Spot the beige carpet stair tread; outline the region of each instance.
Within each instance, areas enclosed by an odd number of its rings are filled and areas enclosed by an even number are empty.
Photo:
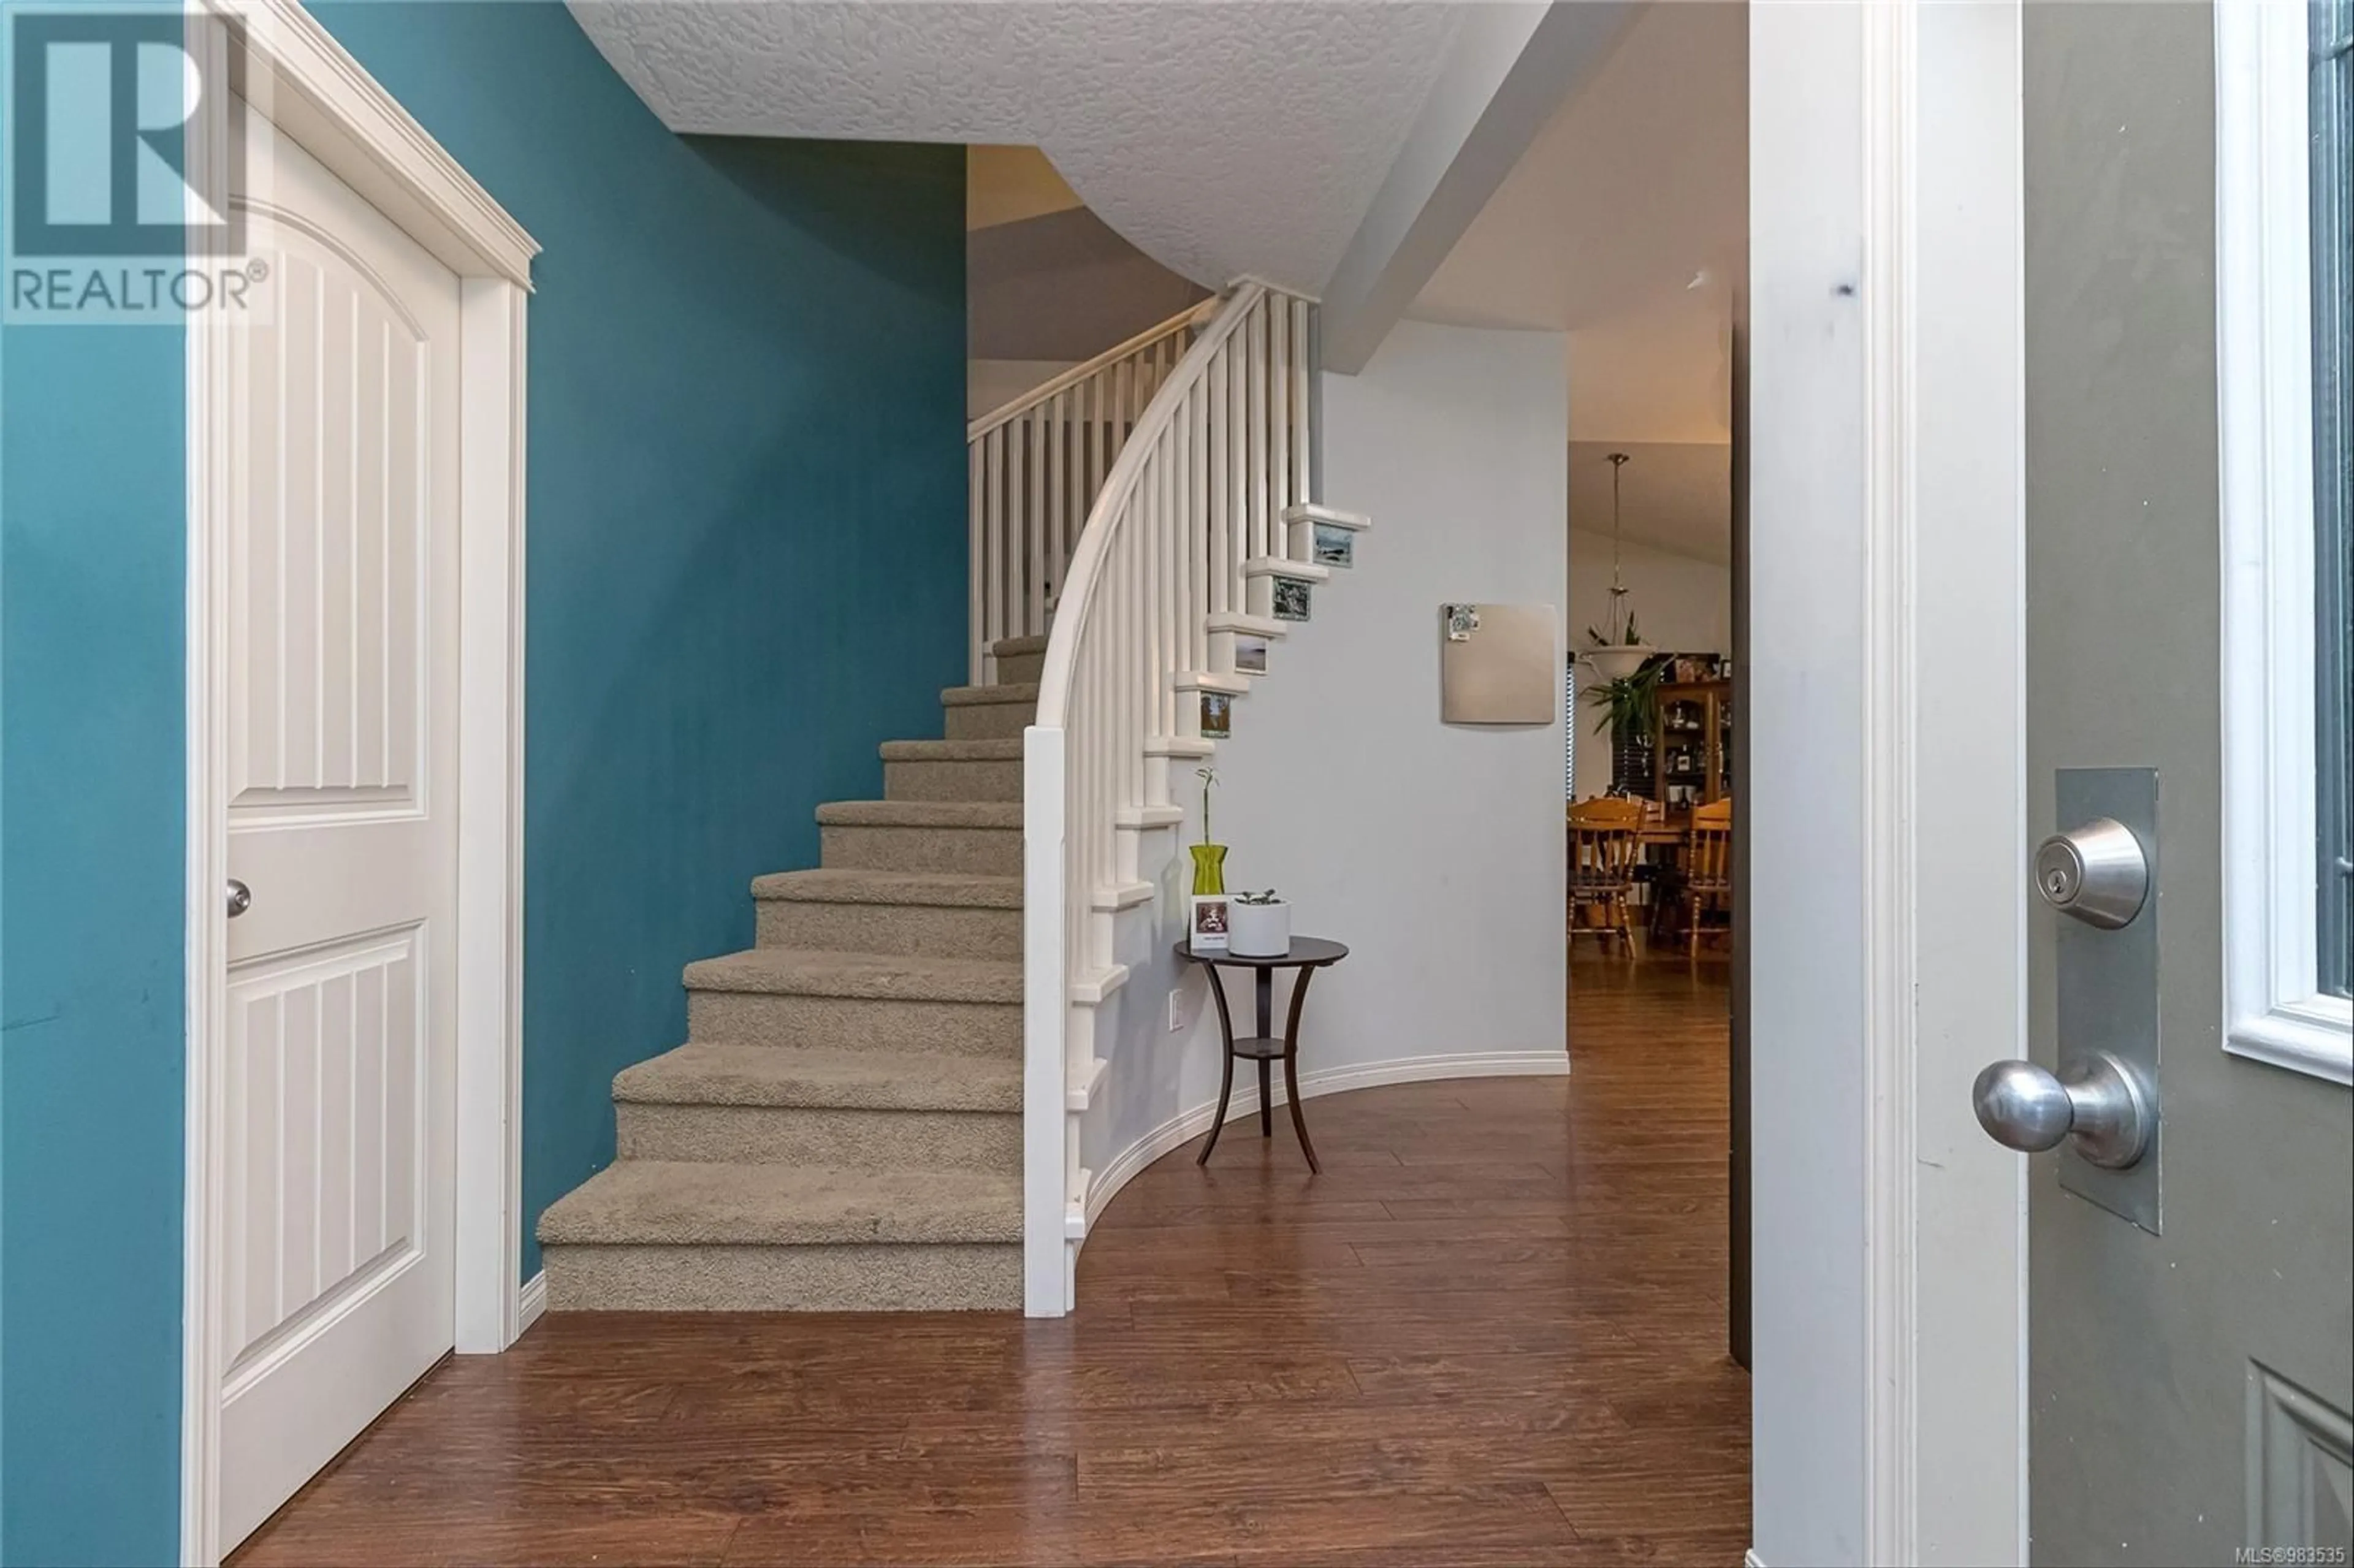
[[[1025,741],[1019,737],[999,739],[971,739],[951,740],[934,739],[896,740],[882,743],[878,750],[884,761],[1022,761]]]
[[[990,645],[989,651],[992,655],[1001,658],[1014,657],[1044,652],[1049,643],[1049,635],[1044,633],[997,640]]]
[[[876,1050],[821,1050],[695,1041],[624,1070],[613,1080],[613,1098],[630,1103],[863,1109],[1010,1112],[1021,1109],[1023,1064],[1018,1059]]]
[[[1041,686],[1036,683],[1018,683],[994,685],[949,687],[940,692],[940,701],[944,706],[1036,705]]]
[[[949,802],[914,800],[861,800],[826,803],[817,808],[816,820],[821,826],[845,826],[1017,830],[1023,826],[1023,808],[1020,801]]]
[[[684,971],[684,982],[690,990],[869,999],[1017,1004],[1022,1001],[1023,971],[1020,962],[758,948],[691,963]]]
[[[1014,1243],[1021,1239],[1020,1175],[961,1171],[879,1171],[803,1166],[624,1160],[607,1168],[545,1212],[538,1224],[538,1239],[546,1245],[808,1245],[871,1244]]]
[[[900,872],[850,868],[802,870],[765,874],[751,884],[755,898],[818,903],[861,904],[1002,909],[1019,909],[1023,900],[1021,878],[954,874]]]

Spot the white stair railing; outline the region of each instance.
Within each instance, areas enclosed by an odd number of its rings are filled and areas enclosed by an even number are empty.
[[[989,648],[1001,639],[1043,634],[1089,511],[1145,409],[1183,355],[1192,334],[1222,302],[1214,297],[1075,366],[969,424],[970,680],[977,685],[990,680]]]
[[[1217,306],[1144,405],[1077,534],[1045,653],[1038,709],[1025,737],[1025,903],[1024,1143],[1025,1301],[1031,1316],[1056,1316],[1069,1308],[1076,1241],[1084,1232],[1087,1176],[1079,1167],[1077,1117],[1102,1083],[1093,1036],[1097,1007],[1127,977],[1114,959],[1114,918],[1155,895],[1140,877],[1139,837],[1177,825],[1184,812],[1171,798],[1172,762],[1210,754],[1201,724],[1202,694],[1247,691],[1234,664],[1236,638],[1275,633],[1277,583],[1320,581],[1326,570],[1311,563],[1315,516],[1303,514],[1313,493],[1310,302],[1246,281]]]

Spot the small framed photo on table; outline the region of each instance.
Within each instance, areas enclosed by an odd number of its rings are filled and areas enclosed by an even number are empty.
[[[1224,894],[1190,895],[1189,948],[1194,953],[1224,952],[1229,949],[1229,907],[1227,895]]]

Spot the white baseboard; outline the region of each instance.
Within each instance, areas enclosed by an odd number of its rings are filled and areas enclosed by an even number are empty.
[[[1408,1057],[1365,1065],[1331,1067],[1302,1074],[1299,1097],[1305,1101],[1337,1093],[1384,1086],[1446,1079],[1528,1075],[1567,1075],[1571,1069],[1566,1051],[1557,1049]],[[1167,1153],[1209,1128],[1216,1108],[1214,1099],[1169,1118],[1111,1160],[1087,1187],[1085,1215],[1088,1229],[1129,1179]],[[1257,1114],[1260,1101],[1255,1087],[1236,1090],[1228,1107],[1228,1123]],[[1274,1105],[1287,1103],[1279,1079],[1275,1086]]]
[[[524,1284],[519,1294],[517,1323],[517,1338],[528,1330],[546,1311],[547,1303],[547,1282],[544,1268]]]

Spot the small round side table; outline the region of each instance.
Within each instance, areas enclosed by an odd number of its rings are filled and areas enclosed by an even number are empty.
[[[1311,1172],[1321,1171],[1302,1117],[1296,1068],[1299,1027],[1311,974],[1345,958],[1350,950],[1340,942],[1294,936],[1286,955],[1256,957],[1220,952],[1194,952],[1187,942],[1175,945],[1177,957],[1205,967],[1219,1016],[1225,1046],[1220,1099],[1209,1136],[1197,1159],[1197,1166],[1205,1165],[1223,1128],[1230,1099],[1235,1060],[1239,1057],[1257,1062],[1262,1138],[1272,1138],[1271,1065],[1278,1059],[1283,1065],[1290,1115],[1297,1136]],[[1255,970],[1256,1033],[1237,1039],[1219,971],[1222,968]],[[1283,1037],[1272,1037],[1272,974],[1278,969],[1299,969]]]

